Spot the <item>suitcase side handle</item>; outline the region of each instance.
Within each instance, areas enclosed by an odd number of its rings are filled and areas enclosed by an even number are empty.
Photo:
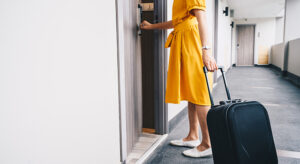
[[[231,100],[231,98],[229,90],[227,85],[227,81],[225,76],[223,66],[218,66],[218,69],[221,71],[224,84],[228,100]],[[210,88],[207,76],[207,72],[208,72],[207,68],[204,66],[203,68],[205,76],[207,86],[208,90],[211,103],[211,106],[214,106],[214,103]]]

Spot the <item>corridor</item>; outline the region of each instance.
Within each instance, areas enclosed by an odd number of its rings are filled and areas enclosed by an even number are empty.
[[[281,76],[279,72],[267,67],[234,67],[226,73],[227,78],[230,91],[233,98],[241,98],[250,101],[255,100],[264,104],[268,111],[274,136],[275,143],[277,150],[284,150],[296,152],[300,152],[300,93],[300,89],[289,81]],[[181,120],[170,134],[166,140],[149,158],[145,163],[150,164],[181,164],[185,163],[192,164],[190,163],[212,164],[213,161],[212,157],[199,159],[190,158],[182,156],[182,152],[189,148],[177,147],[169,145],[170,140],[182,138],[188,133],[188,120],[187,115]],[[213,92],[215,103],[226,98],[223,82],[219,81],[217,86],[214,89],[214,94]],[[297,158],[290,158],[283,156],[279,153],[278,156],[279,164],[300,164],[300,156]],[[294,153],[297,155],[300,153]]]

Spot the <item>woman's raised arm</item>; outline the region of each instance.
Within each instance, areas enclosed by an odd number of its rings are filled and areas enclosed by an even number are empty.
[[[152,24],[145,20],[140,24],[140,28],[144,30],[148,30],[161,29],[169,29],[173,28],[173,26],[172,21],[169,21],[160,23]]]

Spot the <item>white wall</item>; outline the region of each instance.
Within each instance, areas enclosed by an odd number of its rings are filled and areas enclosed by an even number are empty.
[[[213,30],[214,16],[214,1],[210,1],[206,0],[206,9],[208,28],[210,34],[211,42],[213,42],[213,34],[214,28]],[[187,106],[187,102],[182,100],[180,104],[168,104],[168,119],[169,121],[173,118]],[[167,1],[168,7],[167,16],[168,20],[171,20],[172,18],[172,10],[173,0],[169,0]],[[168,34],[169,33],[173,30],[171,29],[172,30],[168,30]],[[168,55],[170,50],[168,47]]]
[[[298,21],[300,13],[300,1],[298,0],[287,0],[286,3],[286,10],[285,17],[286,21],[285,28],[285,42],[286,44],[289,40],[289,48],[287,58],[287,66],[285,66],[285,69],[289,72],[294,74],[300,76],[300,70],[299,65],[300,61],[299,52],[300,41],[299,40],[300,36],[300,32],[299,30],[300,26],[300,22]]]
[[[241,19],[235,20],[235,24],[237,25],[248,24],[255,24],[255,43],[254,60],[254,64],[258,64],[259,50],[260,47],[267,47],[269,50],[269,57],[270,55],[270,50],[272,45],[274,45],[275,41],[275,37],[276,23],[275,18],[258,18],[256,19],[250,19],[244,20],[246,19]],[[235,34],[236,32],[236,27],[235,29]]]
[[[286,18],[285,35],[285,39],[286,43],[287,41],[295,39],[300,38],[300,29],[299,31],[300,25],[299,19],[300,11],[300,1],[298,0],[287,0],[286,3],[286,15],[285,20]]]
[[[227,5],[228,7],[228,1],[226,0],[221,0],[220,2],[219,0],[218,15],[218,45],[217,60],[217,64],[220,65],[224,66],[226,71],[229,67],[230,67],[232,62],[231,61],[231,28],[230,23],[231,25],[231,19],[229,15],[227,16],[226,17],[224,13],[223,15],[223,10],[224,10]],[[220,72],[218,72],[218,75],[220,75]]]
[[[116,34],[115,1],[106,1],[104,6],[103,1],[89,0],[43,0],[39,1],[33,0],[22,1],[18,0],[0,0],[0,135],[0,164],[47,164],[120,163],[119,140],[118,85]]]
[[[284,17],[279,17],[275,19],[276,23],[275,34],[275,44],[278,44],[283,42],[284,30]]]

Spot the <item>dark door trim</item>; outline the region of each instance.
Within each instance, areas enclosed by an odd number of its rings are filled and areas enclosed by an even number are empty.
[[[167,35],[167,34],[166,30],[156,30],[154,31],[155,37],[154,65],[154,106],[155,126],[155,130],[157,134],[164,134],[168,133],[168,107],[166,103],[165,102],[165,94],[167,74],[167,52],[165,48],[164,47],[164,43],[166,39]],[[167,2],[165,1],[158,0],[154,0],[154,13],[155,23],[167,21]]]

